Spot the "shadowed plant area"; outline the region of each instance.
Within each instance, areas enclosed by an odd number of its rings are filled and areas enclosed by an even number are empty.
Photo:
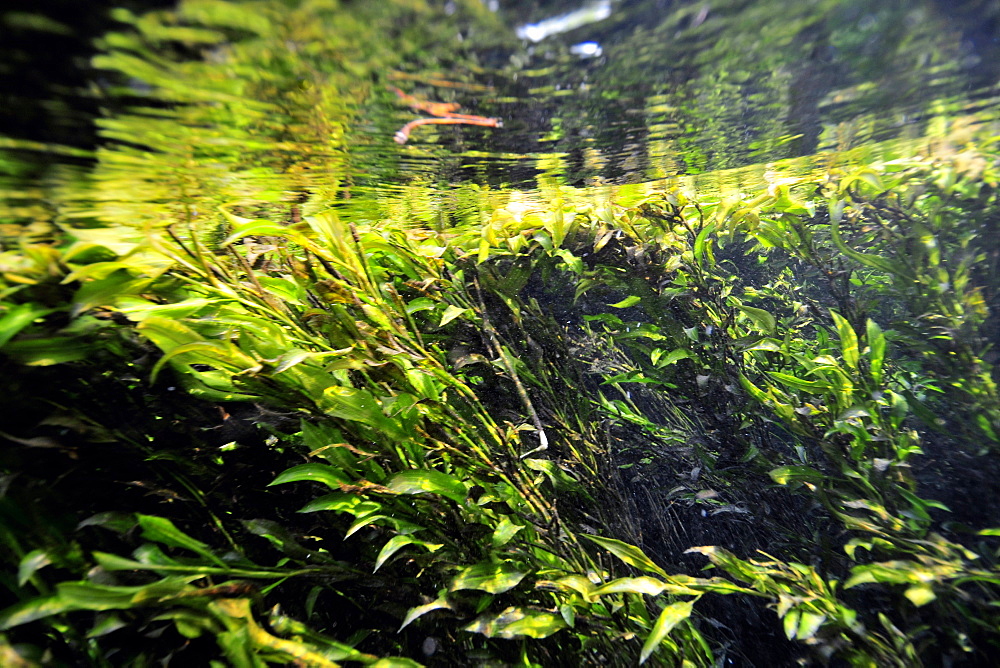
[[[593,666],[987,666],[1000,649],[1000,396],[995,347],[1000,341],[1000,126],[990,114],[952,100],[929,102],[920,125],[889,138],[892,122],[869,119],[867,144],[849,141],[858,128],[823,116],[841,98],[805,110],[803,100],[770,100],[801,126],[793,137],[770,116],[752,129],[758,142],[709,161],[740,134],[721,112],[701,140],[664,131],[665,118],[696,124],[705,109],[774,84],[715,70],[693,51],[674,73],[684,87],[645,91],[646,170],[606,167],[599,127],[573,96],[536,146],[513,101],[542,70],[524,68],[547,52],[523,50],[504,13],[478,1],[186,0],[172,10],[113,12],[121,27],[101,38],[93,64],[105,112],[92,120],[101,139],[93,150],[19,138],[0,142],[0,441],[0,662],[4,665]],[[740,47],[774,75],[820,83],[824,73],[771,64],[802,55],[793,40],[854,16],[855,3],[818,2],[787,17],[789,30]],[[681,2],[649,35],[717,34],[719,21],[760,19],[762,7],[734,1],[713,6]],[[847,30],[826,35],[842,51],[824,61],[850,101],[873,94],[838,68],[873,45]],[[904,56],[938,43],[939,35],[920,26],[877,47]],[[647,34],[614,17],[608,29],[611,54]],[[610,108],[619,103],[600,71],[563,73],[592,83]],[[619,83],[646,81],[653,57],[641,51]],[[888,2],[870,21],[888,26],[910,9]],[[682,157],[689,171],[657,181]],[[722,169],[767,155],[744,171]],[[529,173],[534,187],[512,187]]]

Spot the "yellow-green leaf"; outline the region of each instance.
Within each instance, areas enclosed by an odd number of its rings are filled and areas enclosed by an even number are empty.
[[[805,640],[812,638],[826,620],[826,615],[815,613],[806,610],[802,610],[800,615],[795,637],[797,640]]]
[[[377,572],[380,567],[398,551],[406,546],[422,542],[407,535],[397,535],[390,539],[382,549],[379,554],[376,560],[373,572]]]
[[[74,605],[58,596],[36,598],[21,602],[7,608],[0,612],[0,631],[4,630],[53,615],[75,609]]]
[[[648,576],[642,576],[631,578],[619,578],[598,587],[590,593],[594,596],[599,596],[616,593],[631,593],[655,596],[665,592],[675,595],[698,595],[702,592],[688,587],[664,582]]]
[[[782,620],[784,633],[789,640],[795,639],[799,624],[801,613],[799,609],[791,609]]]
[[[909,587],[904,593],[904,596],[918,608],[933,601],[936,597],[932,587],[929,583],[919,583]]]
[[[452,580],[448,590],[453,591],[468,589],[473,589],[495,594],[503,593],[518,585],[527,574],[517,569],[514,565],[507,562],[494,563],[490,562],[484,562],[466,568]]]
[[[524,527],[513,523],[508,517],[503,517],[500,523],[495,530],[492,537],[492,545],[495,549],[506,545],[513,537],[517,532],[521,531]]]
[[[769,475],[777,484],[785,485],[790,482],[797,481],[815,482],[824,480],[825,476],[818,470],[807,466],[799,465],[790,465],[773,469]]]
[[[497,637],[509,639],[521,636],[536,638],[545,638],[566,627],[566,623],[562,616],[537,610],[510,607],[498,615],[486,614],[479,617],[476,621],[464,628],[464,630],[483,634],[489,637]]]
[[[438,326],[443,327],[455,319],[470,311],[470,310],[453,305],[449,305],[442,315],[441,320]]]
[[[387,488],[398,494],[436,493],[460,503],[464,502],[467,497],[467,488],[463,482],[453,476],[431,469],[420,469],[404,471],[396,474],[384,484]]]
[[[616,308],[627,308],[633,306],[641,301],[640,297],[635,295],[631,295],[616,303],[610,305],[611,307]]]
[[[833,311],[830,312],[836,326],[840,340],[842,353],[845,363],[852,369],[857,369],[859,357],[858,338],[853,328],[848,321],[839,314]]]
[[[443,609],[451,609],[451,605],[445,598],[441,598],[424,605],[413,607],[408,611],[399,630],[401,631],[412,622],[423,615],[434,610]]]
[[[350,482],[340,469],[330,465],[317,463],[307,463],[290,468],[280,474],[268,486],[278,485],[290,482],[305,481],[320,482],[335,490],[341,489],[341,484],[345,484]]]
[[[657,565],[639,548],[615,539],[598,536],[584,534],[585,537],[609,551],[625,563],[645,571],[657,574],[664,578],[669,577],[667,573]]]
[[[827,392],[830,388],[829,383],[822,381],[811,381],[802,379],[792,375],[773,371],[767,374],[782,384],[793,389],[817,394]]]
[[[36,319],[44,316],[54,311],[54,309],[40,307],[29,302],[11,307],[0,320],[0,348],[19,332],[30,324]]]
[[[885,358],[886,346],[886,340],[883,333],[877,324],[873,320],[869,319],[866,326],[866,336],[869,352],[869,365],[872,378],[876,385],[881,384],[883,363]]]
[[[678,624],[690,616],[693,605],[693,601],[682,601],[666,606],[659,616],[644,644],[641,651],[639,663],[643,664],[673,629]]]

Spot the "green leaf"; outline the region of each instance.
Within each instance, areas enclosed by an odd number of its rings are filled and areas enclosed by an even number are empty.
[[[878,174],[870,167],[865,166],[856,170],[841,180],[837,192],[842,193],[846,192],[851,185],[860,181],[865,183],[870,186],[873,195],[878,195],[886,190]]]
[[[691,352],[682,348],[667,352],[662,349],[657,348],[652,351],[650,355],[651,363],[657,368],[662,368],[673,364],[683,359],[694,358]]]
[[[424,665],[415,660],[404,657],[382,657],[372,663],[368,664],[371,668],[424,668]]]
[[[744,350],[749,351],[755,351],[780,352],[783,350],[781,344],[778,340],[770,338],[763,338],[748,345]]]
[[[740,377],[740,383],[749,394],[758,401],[765,404],[771,400],[770,394],[759,388],[745,376],[741,374]]]
[[[641,650],[639,664],[643,664],[673,629],[681,622],[689,617],[692,611],[693,601],[682,601],[666,606],[655,623]]]
[[[825,475],[812,467],[800,465],[790,465],[773,469],[769,474],[770,476],[777,484],[786,485],[791,482],[797,482],[802,481],[806,482],[819,483],[826,479]]]
[[[555,255],[564,261],[567,270],[576,274],[580,275],[584,273],[584,266],[582,258],[576,256],[571,252],[569,250],[560,248],[555,251]]]
[[[283,353],[274,360],[268,360],[275,365],[271,373],[276,374],[281,373],[295,366],[308,359],[321,359],[332,356],[337,357],[342,357],[353,350],[353,348],[346,348],[338,350],[318,352],[311,352],[293,348]]]
[[[575,613],[571,604],[562,604],[559,609],[561,615],[567,626],[571,628],[575,626]]]
[[[440,398],[442,386],[439,380],[433,374],[423,370],[417,369],[407,369],[405,373],[407,378],[421,398],[428,399],[432,401],[438,401]]]
[[[398,631],[401,631],[418,618],[431,611],[441,609],[451,609],[451,604],[444,598],[440,598],[427,604],[415,607],[410,609],[405,616],[402,624]]]
[[[85,282],[76,292],[72,298],[72,305],[71,313],[74,317],[91,308],[98,306],[113,306],[121,296],[143,293],[152,283],[154,279],[146,278],[136,278],[124,270],[119,270],[102,279]]]
[[[264,538],[276,548],[288,556],[295,559],[306,559],[315,558],[326,561],[324,554],[304,548],[292,533],[277,522],[259,518],[248,520],[241,520],[240,522],[246,530],[253,534]]]
[[[858,404],[845,409],[842,413],[837,416],[838,421],[847,420],[864,417],[871,417],[870,413],[864,405]]]
[[[910,270],[902,263],[893,261],[874,254],[860,253],[848,247],[841,236],[840,223],[843,217],[845,201],[830,201],[830,228],[832,241],[839,251],[848,257],[865,266],[877,269],[890,275],[900,278],[905,282],[911,284],[915,282],[916,278]]]
[[[365,505],[371,510],[373,510],[381,507],[381,505],[373,502],[366,502],[356,495],[347,493],[340,492],[325,495],[314,499],[297,512],[306,513],[327,510],[339,512],[350,512],[356,514],[360,506]]]
[[[782,620],[784,633],[789,640],[795,639],[798,628],[801,615],[801,611],[797,608],[789,611]]]
[[[46,550],[36,549],[23,556],[19,564],[17,580],[18,586],[23,587],[37,571],[52,563],[52,559]]]
[[[770,205],[777,211],[802,216],[812,216],[814,207],[813,202],[803,202],[799,200],[792,199],[788,186],[780,186],[778,189],[778,195],[775,201]]]
[[[491,542],[494,549],[499,549],[508,543],[517,532],[521,531],[524,527],[513,523],[508,517],[504,516],[493,533]]]
[[[58,596],[46,596],[32,599],[18,603],[7,608],[0,612],[0,631],[5,630],[46,617],[75,609],[74,605]]]
[[[675,595],[698,595],[702,592],[688,587],[664,582],[648,576],[632,577],[620,578],[604,584],[589,592],[594,597],[617,593],[630,593],[656,596],[665,592]]]
[[[258,371],[263,368],[255,359],[244,353],[231,343],[227,341],[215,340],[202,340],[181,345],[166,351],[164,355],[157,361],[150,373],[151,381],[154,383],[159,373],[166,364],[181,355],[189,355],[188,363],[200,363],[215,367],[221,367],[224,372],[234,375]]]
[[[506,624],[499,632],[500,637],[507,638],[522,636],[539,639],[548,637],[561,630],[566,628],[566,623],[562,616],[551,613],[530,609],[524,611],[524,617]]]
[[[467,313],[471,312],[470,309],[460,307],[453,305],[448,305],[448,306],[443,313],[440,321],[438,327],[443,327],[455,319]]]
[[[409,536],[403,535],[398,535],[391,538],[381,550],[376,560],[373,572],[377,572],[380,567],[397,552],[405,546],[423,542]]]
[[[94,638],[101,637],[120,629],[128,626],[128,622],[118,615],[113,613],[104,613],[98,616],[98,618],[94,625],[86,635],[87,638]],[[187,637],[198,637],[196,635]],[[162,618],[159,615],[157,619]]]
[[[482,562],[465,569],[454,578],[449,586],[449,591],[456,591],[466,589],[472,589],[485,591],[495,595],[509,590],[518,585],[527,574],[508,562]]]
[[[391,477],[385,484],[387,488],[398,494],[436,493],[459,503],[464,503],[469,493],[464,482],[450,475],[431,469],[418,469],[400,472]]]
[[[406,312],[411,315],[421,311],[432,310],[436,307],[436,302],[430,298],[420,297],[408,302],[405,307]]]
[[[283,278],[279,278],[264,276],[257,276],[257,280],[266,291],[268,293],[285,303],[299,306],[303,305],[306,298],[300,287],[294,282]]]
[[[904,592],[904,596],[916,607],[921,607],[935,600],[936,596],[930,583],[919,583],[911,586]]]
[[[870,373],[875,384],[877,385],[881,384],[882,376],[882,372],[886,349],[886,340],[883,333],[877,324],[873,320],[869,319],[866,326],[866,338],[869,350],[869,361]]]
[[[776,321],[773,315],[763,309],[742,305],[737,305],[737,309],[749,316],[756,326],[758,330],[767,335],[772,335],[776,329]]]
[[[350,481],[339,468],[325,464],[315,463],[308,463],[293,467],[279,474],[268,486],[278,485],[290,482],[307,481],[323,483],[333,490],[341,490],[341,484],[346,484]]]
[[[627,308],[633,306],[641,301],[641,297],[633,295],[631,295],[616,303],[610,305],[611,307],[618,308]]]
[[[463,630],[482,634],[491,638],[496,637],[509,639],[521,636],[536,638],[545,638],[567,627],[563,616],[538,610],[510,607],[498,615],[483,615],[470,625],[466,626]]]
[[[845,590],[859,585],[879,582],[893,584],[902,584],[912,582],[915,577],[916,564],[908,561],[899,561],[895,562],[886,562],[856,566],[851,569],[851,576],[844,584]]]
[[[118,310],[133,322],[142,322],[151,317],[165,317],[178,320],[192,316],[209,306],[224,303],[231,300],[218,299],[194,298],[172,303],[160,304],[138,297],[123,296],[117,300]]]
[[[606,549],[627,564],[648,572],[654,573],[666,578],[670,576],[665,571],[649,559],[641,549],[618,540],[594,535],[583,534],[584,537]]]
[[[288,227],[283,225],[266,220],[252,220],[235,216],[222,207],[218,208],[230,222],[234,224],[236,231],[224,240],[221,245],[226,246],[230,245],[242,238],[248,236],[271,236],[286,237],[290,231]]]
[[[711,261],[715,261],[711,251],[711,245],[709,241],[709,236],[716,230],[716,225],[712,223],[703,228],[697,235],[692,249],[694,258],[699,265],[703,264],[706,257]]]
[[[853,328],[848,321],[836,312],[830,311],[831,315],[837,328],[843,357],[846,364],[852,369],[857,369],[859,357],[859,349],[857,336]]]
[[[131,571],[142,570],[167,573],[174,573],[199,577],[211,575],[219,575],[229,577],[251,579],[284,579],[288,577],[288,571],[280,569],[274,570],[254,570],[226,567],[202,566],[185,564],[162,558],[153,563],[146,559],[139,561],[107,553],[95,551],[93,555],[95,560],[105,571]]]
[[[125,609],[158,602],[175,597],[183,592],[189,592],[194,589],[188,582],[193,577],[171,576],[143,586],[122,586],[100,585],[89,582],[65,582],[57,584],[57,590],[60,598],[72,604],[76,609],[98,611],[102,610]]]
[[[641,370],[635,369],[627,372],[613,375],[602,382],[603,385],[626,382],[634,383],[655,384],[659,384],[662,382],[654,378],[650,378],[643,375]]]
[[[594,583],[584,576],[579,574],[574,574],[565,576],[552,583],[557,588],[575,591],[581,594],[586,600],[591,601],[595,600],[592,596],[596,588]]]
[[[135,528],[138,523],[134,515],[130,513],[123,513],[112,511],[107,511],[95,514],[80,521],[77,527],[78,530],[84,527],[91,526],[98,526],[123,534]]]
[[[385,416],[376,398],[369,391],[336,385],[326,388],[323,392],[320,404],[326,413],[332,416],[351,421],[360,422],[395,435],[399,433],[398,428]]]
[[[560,467],[558,463],[552,460],[544,459],[531,458],[523,460],[525,465],[530,469],[544,473],[549,479],[557,491],[581,491],[581,486],[577,480]]]
[[[57,309],[43,308],[35,304],[25,303],[11,307],[0,320],[0,349],[19,332],[37,319],[55,311]]]
[[[198,332],[180,322],[170,318],[155,315],[146,317],[137,327],[138,331],[148,338],[162,350],[166,351],[191,342],[205,340]]]
[[[94,346],[81,339],[65,336],[56,336],[43,338],[24,338],[8,342],[2,350],[22,364],[30,366],[48,366],[85,359],[92,354]]]
[[[827,615],[811,612],[803,609],[800,613],[797,627],[795,631],[795,639],[802,640],[807,640],[812,638],[826,620]]]
[[[771,371],[767,374],[782,384],[793,389],[816,394],[821,394],[830,390],[830,384],[824,381],[811,381],[798,378],[798,377],[783,373]]]
[[[620,328],[624,327],[624,322],[619,317],[612,314],[604,313],[599,314],[589,315],[584,315],[583,319],[588,322],[593,321],[600,321],[610,327],[615,327]]]
[[[376,513],[370,513],[357,516],[356,520],[350,525],[345,533],[345,539],[353,535],[361,529],[377,522],[380,520],[389,520],[388,524],[392,524],[397,521],[390,516]]]
[[[227,565],[213,554],[207,545],[189,536],[177,528],[171,520],[162,517],[137,514],[137,519],[143,531],[143,537],[162,544],[189,550],[213,562],[218,566],[224,567]]]

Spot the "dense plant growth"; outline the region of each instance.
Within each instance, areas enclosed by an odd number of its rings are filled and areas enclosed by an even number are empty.
[[[9,195],[0,263],[0,348],[6,410],[0,494],[0,552],[4,561],[0,654],[7,665],[148,665],[167,658],[238,665],[718,665],[724,661],[842,660],[856,666],[985,663],[998,643],[996,495],[991,487],[1000,441],[996,364],[1000,217],[998,148],[991,138],[949,150],[945,141],[910,157],[858,160],[844,153],[815,175],[775,180],[761,191],[721,198],[666,184],[587,191],[545,181],[535,193],[456,186],[445,196],[415,184],[366,207],[351,207],[347,146],[365,136],[366,72],[350,71],[345,53],[361,48],[374,69],[407,55],[343,32],[333,41],[316,17],[394,30],[408,23],[377,9],[340,12],[336,3],[259,3],[255,12],[205,0],[131,20],[137,31],[108,37],[102,65],[150,85],[148,102],[101,122],[107,142],[90,168],[61,168],[37,194]],[[477,2],[407,38],[413,43],[473,19]],[[5,155],[6,172],[16,175],[22,154]],[[391,144],[393,121],[379,132]]]

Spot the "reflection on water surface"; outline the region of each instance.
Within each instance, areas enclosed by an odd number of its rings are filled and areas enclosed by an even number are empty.
[[[304,9],[282,17],[245,12],[244,27],[199,44],[197,32],[180,37],[194,41],[170,54],[170,59],[197,59],[166,76],[143,62],[158,48],[170,51],[164,36],[146,35],[140,48],[114,38],[101,43],[121,54],[95,60],[96,67],[125,71],[124,81],[102,75],[92,86],[112,109],[139,105],[131,118],[96,119],[105,141],[101,182],[133,179],[127,190],[137,207],[164,197],[154,192],[170,179],[135,174],[135,163],[198,184],[217,183],[232,199],[283,199],[324,194],[363,218],[380,210],[380,203],[417,187],[446,196],[455,185],[533,190],[541,184],[588,187],[680,181],[708,194],[753,190],[835,165],[958,150],[974,133],[996,121],[1000,54],[996,13],[989,2],[826,0],[790,3],[777,0],[531,0],[427,3],[431,9],[409,12],[386,5],[368,10],[352,9],[353,21]],[[28,203],[27,170],[4,177],[18,208]],[[401,95],[440,106],[468,119],[449,119],[409,105]],[[145,159],[148,149],[186,164],[187,175]],[[213,20],[194,4],[181,12],[194,21]],[[292,26],[284,37],[274,32],[283,20]],[[91,216],[93,207],[84,203],[74,216]],[[393,140],[401,129],[410,130],[403,146]],[[120,206],[111,218],[127,222]]]
[[[836,1],[795,3],[717,1],[713,2],[499,3],[497,13],[504,23],[503,31],[487,36],[470,34],[450,45],[458,54],[448,71],[414,69],[391,76],[396,84],[424,97],[457,102],[472,113],[503,118],[502,130],[462,127],[422,128],[402,150],[390,142],[395,128],[412,117],[393,103],[391,94],[376,91],[366,112],[370,122],[357,129],[356,169],[359,185],[474,182],[493,186],[531,187],[541,173],[573,186],[632,183],[709,173],[718,175],[698,182],[758,186],[762,174],[781,161],[792,174],[819,166],[829,155],[859,148],[890,157],[925,148],[929,140],[995,120],[998,41],[982,36],[983,16],[950,11],[940,3]]]

